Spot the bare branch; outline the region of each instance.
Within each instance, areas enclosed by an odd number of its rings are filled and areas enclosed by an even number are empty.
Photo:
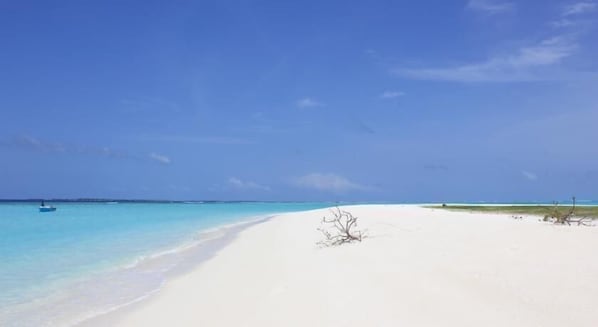
[[[317,243],[320,245],[327,246],[334,246],[355,241],[360,241],[363,239],[363,235],[362,231],[356,231],[351,229],[357,226],[357,217],[354,217],[350,212],[342,210],[338,207],[330,210],[333,216],[332,218],[323,217],[320,228],[317,229],[324,235],[325,239]]]
[[[559,203],[556,201],[553,202],[553,206],[548,214],[544,216],[544,221],[553,222],[554,224],[567,225],[571,225],[573,222],[579,226],[590,226],[591,218],[585,217],[581,217],[575,218],[576,202],[576,198],[572,196],[572,206],[570,210],[566,213],[562,213],[559,209]]]

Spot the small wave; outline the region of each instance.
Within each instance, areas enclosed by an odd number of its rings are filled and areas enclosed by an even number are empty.
[[[247,218],[242,221],[227,224],[199,231],[193,238],[193,240],[180,244],[175,247],[155,252],[151,254],[139,256],[128,263],[118,267],[112,270],[125,269],[131,269],[147,263],[149,261],[155,260],[170,255],[175,255],[202,245],[202,244],[219,239],[227,235],[231,230],[262,222],[272,217],[272,215],[266,216],[259,216]]]
[[[238,232],[252,225],[268,220],[272,215],[253,217],[241,221],[212,228],[198,232],[193,241],[183,244],[171,249],[165,250],[145,256],[139,257],[131,263],[103,276],[102,279],[111,281],[115,285],[120,283],[113,280],[123,279],[130,278],[130,276],[138,276],[141,271],[144,275],[151,274],[159,279],[158,284],[150,283],[150,288],[143,292],[137,292],[134,298],[128,297],[127,301],[97,310],[92,313],[87,314],[85,318],[76,322],[78,324],[115,311],[134,303],[144,300],[161,289],[167,279],[193,268],[205,260],[209,259],[211,255],[226,244],[226,242],[217,243],[228,236],[232,237]],[[209,243],[213,244],[210,248],[203,246]]]
[[[37,298],[35,302],[24,303],[6,310],[0,310],[0,325],[12,326],[11,322],[18,321],[23,324],[40,326],[57,325],[74,326],[123,308],[148,298],[160,290],[168,279],[190,270],[208,259],[234,237],[236,233],[249,226],[265,220],[269,217],[254,217],[254,218],[209,229],[198,232],[193,241],[187,242],[176,247],[140,257],[125,265],[116,266],[112,269],[94,274],[85,279],[74,281],[64,288],[47,296]]]

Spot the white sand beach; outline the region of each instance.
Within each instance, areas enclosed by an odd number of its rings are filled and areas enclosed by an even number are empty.
[[[323,237],[317,230],[323,215],[329,215],[328,209],[281,215],[242,231],[235,240],[192,271],[169,282],[149,299],[101,318],[95,323],[122,326],[558,326],[598,326],[598,227],[557,226],[540,222],[536,216],[517,221],[508,215],[477,214],[398,205],[365,205],[343,207],[359,217],[359,229],[366,229],[368,237],[362,242],[324,248],[315,245]]]

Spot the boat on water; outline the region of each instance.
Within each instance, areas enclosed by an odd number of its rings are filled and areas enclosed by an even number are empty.
[[[49,212],[56,211],[56,207],[43,205],[44,206],[40,206],[39,209],[40,212]]]
[[[39,212],[51,212],[56,211],[56,207],[47,205],[42,201],[40,206],[39,207]]]

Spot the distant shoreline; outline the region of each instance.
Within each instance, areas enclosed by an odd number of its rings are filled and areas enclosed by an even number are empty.
[[[506,214],[544,216],[550,214],[554,209],[554,204],[522,205],[480,205],[458,204],[448,204],[441,206],[426,206],[427,208],[448,210],[451,211]],[[580,216],[590,217],[594,219],[598,218],[598,204],[576,204],[575,213]],[[565,212],[570,210],[574,207],[568,203],[558,206],[558,211]]]
[[[481,201],[416,201],[412,202],[394,201],[317,201],[295,200],[282,201],[266,200],[175,200],[153,199],[121,199],[99,198],[28,198],[26,199],[0,199],[0,203],[35,203],[43,201],[57,203],[142,203],[149,204],[153,203],[190,204],[214,204],[223,203],[227,204],[234,203],[327,203],[341,205],[376,204],[385,205],[407,205],[432,206],[445,204],[453,206],[478,206],[482,207],[489,206],[535,206],[552,205],[554,200],[540,201],[499,201],[495,202]],[[577,206],[598,206],[598,200],[577,200]],[[559,201],[560,204],[565,205],[571,204],[570,198],[567,200]]]
[[[0,203],[12,203],[16,202],[20,203],[37,202],[43,201],[47,202],[64,203],[111,203],[115,202],[120,203],[177,203],[186,204],[233,203],[327,203],[325,202],[335,203],[330,201],[269,201],[247,200],[162,200],[140,199],[98,199],[92,198],[70,199],[64,199],[56,198],[58,199],[39,198],[35,199],[0,199]]]

